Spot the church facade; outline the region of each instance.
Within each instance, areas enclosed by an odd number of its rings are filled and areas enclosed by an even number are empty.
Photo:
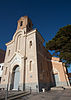
[[[31,19],[28,18],[28,16],[23,16],[25,17],[21,17],[18,21],[17,29],[14,35],[12,40],[10,42],[6,43],[7,48],[6,53],[4,64],[3,75],[2,74],[1,86],[5,88],[6,88],[8,84],[8,90],[12,90],[13,89],[18,90],[18,89],[22,90],[26,90],[30,88],[34,91],[38,92],[42,90],[42,88],[44,88],[48,89],[52,86],[69,86],[69,82],[68,77],[66,73],[66,69],[65,66],[62,65],[62,62],[59,62],[59,58],[52,58],[49,52],[46,51],[44,46],[43,45],[44,40],[40,33],[39,33],[37,29],[34,29],[32,28],[33,26]]]

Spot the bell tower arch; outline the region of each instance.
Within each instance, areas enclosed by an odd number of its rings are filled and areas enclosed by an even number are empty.
[[[31,30],[32,30],[33,25],[31,19],[27,16],[23,16],[25,17],[21,17],[18,21],[17,30],[16,31],[20,29],[23,29],[24,31],[24,33],[29,32]]]

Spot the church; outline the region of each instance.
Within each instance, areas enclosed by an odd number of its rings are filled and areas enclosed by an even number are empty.
[[[14,35],[12,40],[10,42],[6,43],[7,48],[5,58],[3,71],[2,78],[0,86],[6,88],[7,88],[8,85],[8,90],[18,90],[18,89],[23,91],[24,90],[28,90],[30,87],[32,91],[37,92],[41,91],[43,87],[44,88],[48,90],[48,89],[53,86],[69,86],[69,82],[68,78],[64,64],[61,64],[63,63],[59,61],[59,58],[52,57],[48,51],[47,52],[44,46],[43,47],[44,40],[43,38],[37,29],[33,29],[33,25],[31,19],[27,16],[23,16],[25,17],[21,17],[18,21],[17,29]]]

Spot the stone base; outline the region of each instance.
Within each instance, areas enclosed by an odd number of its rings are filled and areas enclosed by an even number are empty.
[[[0,84],[0,89],[8,90],[7,89],[7,85],[5,84]]]
[[[35,92],[39,92],[39,87],[37,83],[26,83],[25,86],[25,90],[28,91]]]
[[[68,83],[66,82],[60,82],[56,83],[56,86],[68,86]]]

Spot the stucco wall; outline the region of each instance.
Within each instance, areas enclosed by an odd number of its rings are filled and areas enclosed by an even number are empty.
[[[51,61],[52,61],[53,70],[53,74],[58,74],[59,78],[59,85],[63,85],[61,86],[65,85],[69,85],[69,82],[66,70],[65,66],[63,66],[62,62],[59,62],[59,58],[57,58],[53,57]]]

